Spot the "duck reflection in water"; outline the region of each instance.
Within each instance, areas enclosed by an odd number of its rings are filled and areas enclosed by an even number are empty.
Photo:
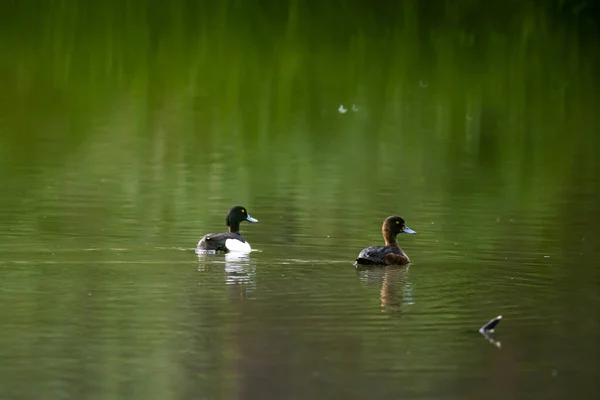
[[[229,284],[247,284],[254,285],[254,279],[256,271],[255,265],[251,261],[249,254],[241,253],[229,253],[225,255],[225,261],[226,283]]]
[[[256,284],[255,280],[256,270],[256,264],[251,258],[249,254],[245,253],[232,252],[224,255],[225,284],[236,290],[236,292],[241,291],[239,294],[243,297],[248,293],[254,291]],[[215,262],[215,256],[199,254],[198,258],[200,262],[198,266],[198,272],[205,272],[214,273],[218,270],[223,270],[223,262]]]
[[[414,304],[412,294],[412,285],[408,278],[409,266],[400,266],[395,265],[382,268],[378,267],[357,266],[357,273],[362,284],[366,286],[380,286],[380,293],[381,307],[382,311],[400,311],[407,306]]]

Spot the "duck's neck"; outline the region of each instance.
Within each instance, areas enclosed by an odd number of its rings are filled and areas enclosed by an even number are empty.
[[[228,227],[228,232],[231,233],[239,233],[239,222],[232,222]]]
[[[395,235],[389,230],[384,228],[383,230],[382,228],[382,233],[385,241],[385,245],[388,246],[394,246],[398,247],[398,243]]]

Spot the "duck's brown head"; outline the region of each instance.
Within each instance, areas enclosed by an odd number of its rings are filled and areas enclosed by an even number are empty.
[[[405,221],[402,217],[396,216],[388,216],[384,221],[382,228],[382,233],[384,238],[387,245],[397,244],[396,239],[397,234],[401,233],[414,234],[417,232],[407,227]]]

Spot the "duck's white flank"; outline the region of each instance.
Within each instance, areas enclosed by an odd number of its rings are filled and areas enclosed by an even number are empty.
[[[228,250],[232,252],[251,252],[251,247],[249,243],[247,242],[243,242],[239,240],[235,239],[228,239],[225,241],[225,245]]]

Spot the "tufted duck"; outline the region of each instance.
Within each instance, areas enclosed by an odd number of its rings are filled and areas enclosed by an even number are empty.
[[[251,252],[250,244],[244,240],[239,231],[239,226],[242,221],[246,221],[254,223],[259,221],[249,216],[245,207],[239,206],[235,206],[229,209],[226,219],[226,224],[228,227],[228,233],[210,233],[201,238],[197,245],[196,254],[212,254],[218,252],[227,252],[231,251],[238,252]]]
[[[361,251],[356,260],[355,265],[361,264],[374,265],[402,265],[410,263],[410,259],[398,245],[396,235],[400,233],[416,234],[416,232],[406,226],[404,219],[398,216],[389,216],[384,221],[382,227],[382,232],[385,242],[385,246],[371,246],[366,248]]]

